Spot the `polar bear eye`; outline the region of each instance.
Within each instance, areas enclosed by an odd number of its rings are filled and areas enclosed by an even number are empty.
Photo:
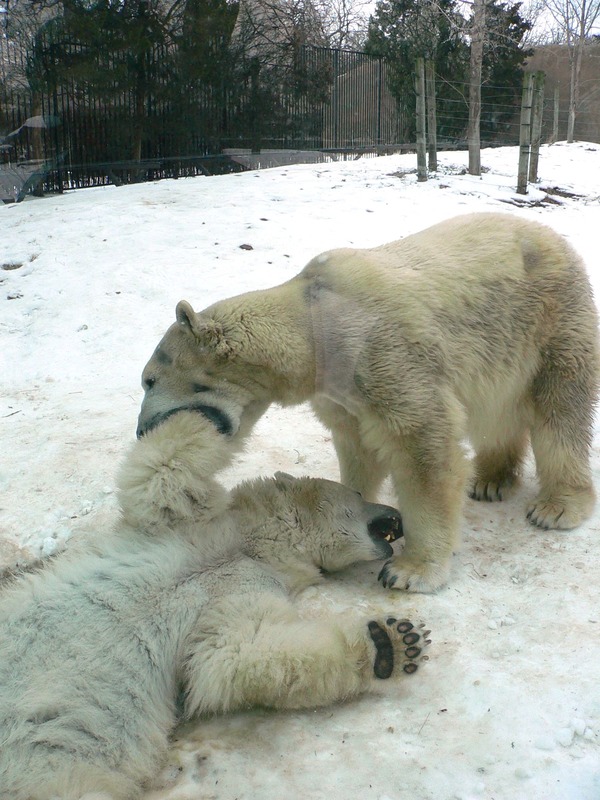
[[[152,389],[156,382],[156,379],[153,377],[148,377],[143,380],[143,387],[147,390],[148,390]]]
[[[192,389],[194,393],[201,393],[205,392],[210,391],[210,387],[206,385],[197,383],[192,384]]]

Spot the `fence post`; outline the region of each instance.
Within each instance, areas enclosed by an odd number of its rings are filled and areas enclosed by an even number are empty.
[[[538,178],[539,148],[540,149],[542,130],[542,122],[544,98],[544,91],[545,73],[541,71],[537,71],[534,78],[533,97],[532,124],[531,129],[531,150],[529,168],[529,182],[537,182]]]
[[[531,112],[533,88],[533,73],[524,73],[522,100],[520,122],[520,136],[519,159],[517,187],[516,191],[520,194],[527,194],[527,183],[529,156],[531,137]]]
[[[428,157],[428,169],[433,172],[437,172],[437,133],[436,110],[436,95],[435,82],[434,63],[430,60],[426,60],[425,65],[426,98],[427,116],[427,135]]]
[[[417,178],[418,182],[422,182],[427,181],[426,146],[426,114],[425,91],[425,77],[424,58],[419,58],[416,62],[416,114]]]

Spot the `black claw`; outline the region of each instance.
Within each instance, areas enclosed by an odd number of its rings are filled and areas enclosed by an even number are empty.
[[[385,588],[392,588],[397,581],[397,576],[392,575],[389,566],[390,562],[387,562],[382,568],[379,574],[378,578],[382,583]]]

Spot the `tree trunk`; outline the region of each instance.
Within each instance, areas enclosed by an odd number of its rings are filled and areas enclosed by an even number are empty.
[[[544,94],[545,72],[539,71],[534,74],[532,115],[531,124],[531,142],[528,179],[530,183],[538,182],[538,177],[539,151],[541,147]]]
[[[571,61],[570,90],[567,141],[570,143],[574,141],[574,132],[576,115],[579,101],[579,90],[581,66],[585,41],[585,1],[582,7],[578,34],[574,47],[574,52]]]
[[[428,59],[425,63],[426,97],[427,119],[427,137],[428,159],[428,170],[432,172],[437,172],[437,136],[436,107],[435,74],[433,61]]]
[[[520,123],[520,136],[519,159],[517,187],[516,191],[520,194],[527,194],[527,183],[531,137],[531,120],[533,89],[533,73],[525,73],[524,76]]]
[[[473,0],[473,22],[471,36],[470,65],[469,102],[468,144],[469,156],[469,174],[476,175],[481,175],[480,146],[481,87],[482,65],[486,18],[485,0]]]
[[[416,114],[417,178],[418,182],[422,182],[427,181],[426,146],[426,111],[425,88],[425,73],[424,58],[418,58],[416,64]]]

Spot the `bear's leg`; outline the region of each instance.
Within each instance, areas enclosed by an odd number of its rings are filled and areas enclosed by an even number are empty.
[[[402,553],[386,563],[379,576],[385,587],[423,592],[435,591],[447,581],[451,557],[459,542],[461,514],[469,472],[469,465],[460,442],[448,434],[444,435],[438,430],[436,434],[424,431],[420,437],[407,437],[396,444],[390,457],[393,481],[398,497],[398,507],[402,514],[405,543]]]
[[[477,448],[474,464],[474,477],[469,494],[471,498],[480,501],[493,501],[506,499],[518,481],[520,469],[527,446],[527,434],[524,425],[522,430],[516,435],[512,435],[509,440],[495,447],[491,447],[484,445]]]
[[[378,460],[377,452],[366,447],[360,437],[357,419],[338,404],[324,397],[317,397],[311,403],[318,419],[330,430],[339,463],[341,483],[359,492],[366,501],[377,502],[378,492],[387,473],[386,467]]]
[[[288,599],[267,593],[251,593],[219,600],[202,613],[185,661],[186,715],[223,712],[257,706],[281,709],[296,709],[318,707],[355,696],[370,687],[374,678],[385,678],[415,673],[429,643],[429,632],[407,620],[398,620],[391,616],[349,623],[343,618],[302,620]]]
[[[542,528],[570,529],[577,526],[591,515],[595,504],[595,494],[591,477],[589,462],[596,388],[596,375],[588,352],[566,356],[564,350],[560,350],[560,357],[552,358],[553,354],[549,347],[547,354],[548,362],[533,383],[534,418],[531,428],[531,442],[535,457],[540,489],[538,496],[527,512],[528,520]]]

